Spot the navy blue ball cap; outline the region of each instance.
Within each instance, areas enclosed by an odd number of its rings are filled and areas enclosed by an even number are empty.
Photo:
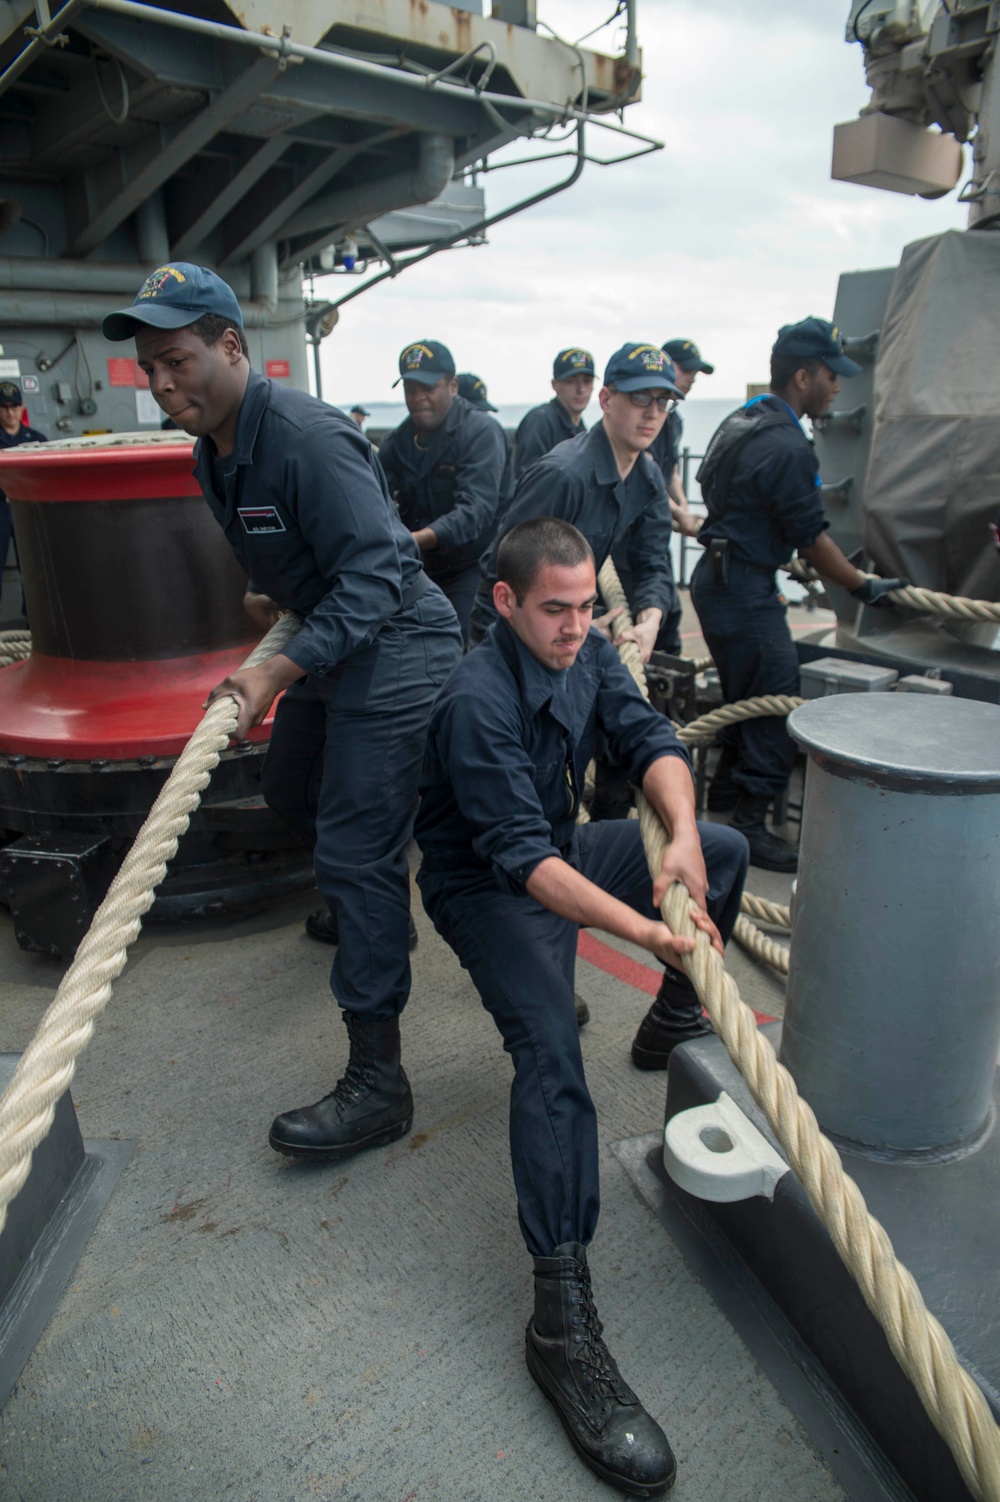
[[[498,410],[496,406],[489,402],[485,382],[475,374],[467,372],[458,374],[458,395],[466,400],[478,410],[493,412]]]
[[[14,381],[2,381],[0,385],[0,405],[7,406],[21,406],[24,402],[20,387]]]
[[[559,352],[553,361],[553,380],[566,380],[578,376],[587,376],[594,377],[596,373],[593,356],[589,351],[579,348],[569,348]]]
[[[670,356],[676,367],[688,372],[693,371],[710,375],[714,373],[715,367],[704,360],[698,347],[693,341],[685,339],[674,339],[666,342],[662,347],[664,352]]]
[[[177,262],[159,268],[146,279],[130,307],[107,315],[101,324],[104,337],[115,343],[134,337],[139,326],[168,330],[187,327],[210,312],[228,319],[237,329],[243,329],[243,319],[238,301],[231,287],[212,270],[191,263]]]
[[[399,356],[399,377],[394,386],[405,380],[413,380],[428,386],[436,385],[442,378],[452,379],[456,374],[456,366],[450,350],[442,343],[432,340],[424,340],[408,345]]]
[[[683,399],[683,395],[676,386],[676,371],[671,357],[659,347],[648,343],[627,343],[612,355],[605,370],[604,384],[625,393],[648,389],[663,389],[676,398]]]
[[[772,354],[810,359],[819,359],[835,373],[846,378],[856,377],[863,368],[845,355],[841,335],[836,325],[820,318],[810,317],[795,324],[786,325],[781,328],[772,350]]]

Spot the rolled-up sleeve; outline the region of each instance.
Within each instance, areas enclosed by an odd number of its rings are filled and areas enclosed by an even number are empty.
[[[799,441],[780,456],[772,453],[766,466],[762,466],[756,477],[762,501],[787,547],[793,550],[811,547],[829,526],[822,504],[818,468],[814,452]]]

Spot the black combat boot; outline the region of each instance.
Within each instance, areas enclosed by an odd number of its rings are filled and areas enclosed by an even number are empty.
[[[723,744],[717,765],[708,786],[707,797],[707,809],[711,812],[725,812],[734,809],[739,801],[741,790],[738,784],[733,781],[732,776],[733,771],[740,761],[738,748],[727,744]]]
[[[594,1305],[585,1247],[579,1243],[566,1243],[555,1248],[552,1256],[534,1258],[535,1308],[526,1330],[526,1362],[532,1377],[556,1409],[573,1446],[586,1465],[601,1478],[633,1496],[649,1498],[670,1489],[676,1477],[676,1462],[665,1434],[624,1381],[602,1338],[602,1326]]]
[[[701,1004],[691,980],[679,972],[667,967],[657,995],[641,1024],[632,1045],[631,1058],[637,1068],[645,1070],[662,1070],[667,1068],[672,1050],[683,1042],[715,1033],[711,1023],[703,1014]]]
[[[339,933],[336,919],[327,907],[310,913],[305,920],[305,930],[308,935],[322,942],[337,946],[339,942]],[[417,945],[418,937],[414,920],[411,913],[408,918],[408,935],[409,951],[413,951]]]
[[[399,1018],[366,1020],[346,1010],[343,1015],[350,1039],[350,1057],[344,1074],[330,1093],[314,1105],[280,1114],[273,1122],[268,1136],[271,1147],[286,1156],[319,1162],[345,1158],[365,1148],[387,1144],[405,1135],[412,1125],[413,1103],[409,1083],[400,1061]]]
[[[743,791],[731,822],[731,827],[743,833],[749,844],[751,864],[763,869],[786,873],[796,871],[798,864],[798,847],[774,834],[766,825],[766,817],[771,799],[766,795],[758,795]]]

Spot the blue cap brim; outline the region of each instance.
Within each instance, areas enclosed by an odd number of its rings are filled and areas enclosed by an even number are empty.
[[[137,326],[144,326],[167,330],[187,327],[199,320],[207,310],[203,309],[196,310],[163,304],[151,304],[140,309],[133,306],[107,315],[102,322],[102,332],[105,338],[112,342],[120,342],[133,337]]]
[[[715,367],[702,360],[697,360],[689,362],[682,361],[675,358],[674,363],[678,368],[687,372],[693,371],[710,375],[714,373]]]
[[[683,400],[683,394],[669,381],[665,379],[658,379],[647,373],[646,375],[628,378],[624,380],[617,379],[612,382],[614,389],[627,394],[638,390],[665,390],[677,399]]]
[[[838,355],[833,357],[821,356],[822,362],[836,374],[845,378],[854,378],[862,372],[862,366],[853,361],[845,355]]]

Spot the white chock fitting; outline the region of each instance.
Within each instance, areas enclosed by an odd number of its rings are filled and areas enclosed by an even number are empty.
[[[721,1203],[731,1203],[759,1196],[772,1199],[778,1182],[790,1167],[724,1090],[716,1101],[680,1112],[665,1125],[663,1163],[672,1180],[685,1191],[700,1199]]]

